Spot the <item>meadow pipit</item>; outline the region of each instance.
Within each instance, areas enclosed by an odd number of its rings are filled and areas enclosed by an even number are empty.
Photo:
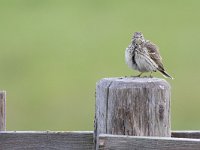
[[[152,72],[160,71],[164,76],[173,79],[170,75],[166,72],[162,63],[162,59],[160,55],[158,47],[154,44],[148,40],[145,40],[143,34],[140,32],[135,32],[132,38],[131,43],[125,51],[125,58],[126,62],[129,67],[138,71],[141,72],[138,76],[141,76],[142,73],[147,72],[151,72],[150,75],[151,77]]]

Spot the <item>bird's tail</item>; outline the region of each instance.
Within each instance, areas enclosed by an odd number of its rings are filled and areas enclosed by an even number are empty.
[[[174,79],[174,78],[169,75],[165,70],[158,70],[165,76],[163,77]]]

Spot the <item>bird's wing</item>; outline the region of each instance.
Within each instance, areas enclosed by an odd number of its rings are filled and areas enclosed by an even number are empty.
[[[164,70],[164,67],[162,63],[162,59],[159,52],[159,48],[153,43],[149,41],[146,41],[144,46],[147,48],[150,58],[158,65],[158,69]]]

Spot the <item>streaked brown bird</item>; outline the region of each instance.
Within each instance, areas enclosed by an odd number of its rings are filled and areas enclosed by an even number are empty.
[[[135,32],[132,38],[131,43],[125,51],[125,58],[127,65],[131,68],[140,72],[142,72],[137,76],[139,77],[145,72],[151,72],[150,74],[150,78],[152,73],[152,72],[156,72],[157,70],[159,71],[166,77],[173,79],[170,75],[166,72],[162,63],[162,59],[159,52],[159,48],[153,43],[148,40],[145,40],[143,34],[140,32]]]

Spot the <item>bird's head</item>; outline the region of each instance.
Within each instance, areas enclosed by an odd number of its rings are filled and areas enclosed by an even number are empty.
[[[143,34],[141,33],[143,32],[135,32],[133,36],[133,38],[144,38]]]
[[[140,32],[135,32],[132,38],[132,44],[136,45],[140,45],[141,43],[145,41],[143,34]]]

